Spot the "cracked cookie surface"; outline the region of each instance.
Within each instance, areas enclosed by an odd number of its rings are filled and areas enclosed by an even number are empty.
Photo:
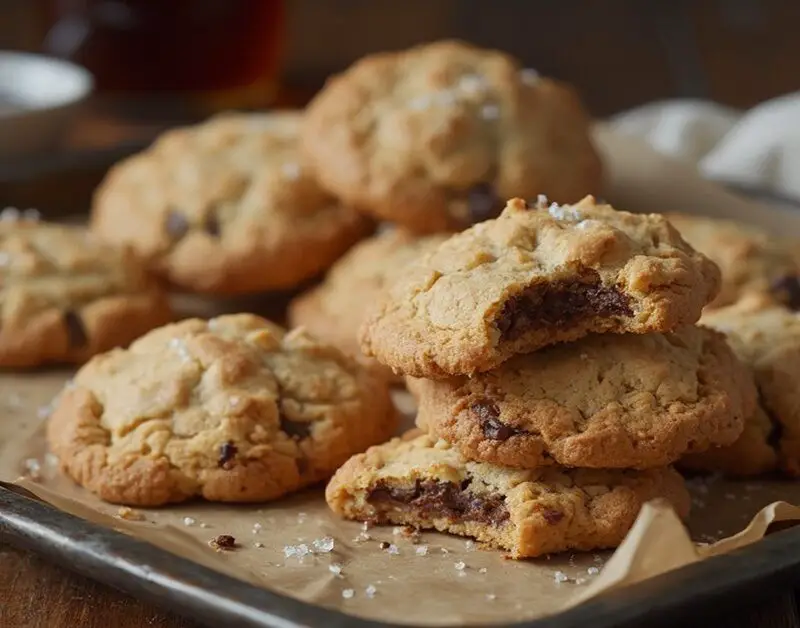
[[[385,524],[406,525],[471,537],[492,546],[506,550],[516,559],[569,550],[589,550],[616,547],[624,538],[645,502],[659,497],[668,500],[682,518],[688,515],[690,499],[683,480],[671,467],[643,471],[548,468],[520,470],[465,460],[455,448],[428,435],[409,433],[402,439],[395,439],[351,458],[333,477],[326,490],[326,499],[333,511],[347,518]]]
[[[800,476],[800,391],[797,384],[800,374],[800,314],[774,305],[755,294],[733,305],[706,313],[703,317],[702,322],[726,334],[732,347],[744,364],[752,369],[758,391],[758,410],[747,419],[744,434],[733,446],[716,449],[690,458],[681,465],[690,468],[724,472],[733,475],[755,475],[778,467],[785,473],[794,477]]]
[[[416,237],[402,230],[390,229],[356,245],[331,268],[323,283],[294,299],[290,305],[288,315],[291,326],[303,326],[318,338],[330,342],[348,354],[363,358],[358,342],[358,330],[370,305],[374,303],[386,286],[401,276],[405,268],[446,239],[446,235],[435,235]],[[369,360],[372,365],[380,367],[376,362]]]
[[[200,496],[211,501],[236,502],[267,501],[328,477],[350,456],[390,437],[397,418],[385,382],[331,346],[320,343],[301,330],[287,332],[259,317],[243,314],[207,320],[191,319],[157,329],[132,344],[129,350],[116,350],[92,359],[59,396],[47,428],[48,441],[63,470],[76,481],[109,502],[131,505],[156,506]]]
[[[664,334],[595,335],[510,359],[495,370],[473,376],[440,381],[409,378],[409,387],[418,402],[417,424],[455,445],[466,458],[524,469],[556,464],[572,467],[641,469],[668,465],[688,451],[702,451],[713,445],[731,445],[742,432],[745,417],[752,415],[756,394],[750,371],[739,362],[719,332],[688,325],[675,332]]]
[[[359,208],[420,233],[461,228],[497,216],[505,200],[513,196],[532,198],[544,193],[560,202],[575,202],[588,193],[601,193],[601,164],[589,136],[589,119],[572,88],[539,76],[502,52],[482,49],[454,41],[445,41],[396,52],[367,56],[340,75],[333,77],[309,105],[302,133],[303,151],[326,187]]]
[[[129,243],[175,286],[193,291],[223,294],[238,294],[291,288],[325,269],[372,228],[369,220],[324,192],[300,158],[296,142],[302,114],[294,112],[222,115],[197,126],[169,131],[159,138],[151,148],[116,165],[96,192],[91,221],[92,231],[110,242]]]
[[[709,259],[693,250],[662,216],[633,214],[615,210],[588,197],[575,205],[549,205],[541,199],[533,206],[520,199],[511,199],[499,218],[486,221],[452,237],[406,271],[370,311],[360,332],[362,350],[401,374],[438,379],[487,371],[518,353],[526,353],[554,343],[576,340],[590,333],[643,333],[668,331],[697,321],[703,308],[715,295],[719,286],[719,270]]]
[[[54,224],[12,216],[7,209],[0,222],[0,367],[25,367],[51,363],[81,363],[97,353],[128,344],[142,334],[169,321],[171,314],[165,294],[145,271],[144,266],[128,249],[109,246],[96,240],[83,228]]]
[[[683,214],[671,214],[666,216],[691,246],[707,256],[719,266],[722,278],[721,290],[715,299],[708,305],[709,310],[732,304],[750,293],[758,293],[795,310],[800,310],[800,265],[791,245],[754,226],[737,222]]]

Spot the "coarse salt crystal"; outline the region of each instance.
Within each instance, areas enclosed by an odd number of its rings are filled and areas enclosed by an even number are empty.
[[[600,570],[596,567],[592,566],[587,569],[587,574],[592,575],[596,575],[600,573]]]
[[[454,563],[454,568],[459,571],[463,571],[466,567],[466,565],[463,561],[459,561]]]
[[[500,110],[498,106],[493,104],[488,104],[481,107],[480,113],[481,117],[486,120],[495,120],[499,118],[500,114]]]
[[[480,574],[484,574],[488,572],[487,568],[483,567],[478,570]]]
[[[25,469],[29,476],[33,479],[38,479],[41,474],[41,466],[39,461],[35,458],[29,458],[24,461],[24,465]]]
[[[530,68],[527,68],[520,70],[519,75],[520,79],[524,84],[529,85],[534,85],[539,82],[540,78],[539,72],[534,69]]]
[[[343,568],[341,564],[337,563],[331,563],[328,568],[330,572],[337,576],[341,576],[342,570]]]
[[[400,526],[395,526],[393,529],[393,534],[394,536],[398,536],[404,533],[404,528]]]
[[[314,550],[318,553],[327,553],[331,552],[334,548],[335,542],[332,537],[324,537],[320,539],[315,539],[312,543]]]
[[[458,89],[469,94],[475,94],[486,88],[486,80],[482,76],[474,74],[465,74],[459,80],[458,85]]]
[[[561,571],[556,571],[554,574],[554,581],[559,584],[565,582],[569,580],[568,576],[563,572]]]
[[[391,543],[387,549],[388,554],[397,555],[401,552],[400,551],[397,545]]]
[[[286,162],[281,167],[281,171],[284,177],[291,180],[295,180],[299,178],[301,173],[301,169],[300,165],[294,162]]]
[[[465,540],[465,549],[468,551],[474,551],[476,546],[475,542],[471,540],[467,540],[466,542]]]
[[[253,524],[253,530],[252,528],[253,533],[258,533],[261,529],[262,531],[262,525],[259,523],[257,522]]]
[[[203,528],[208,528],[209,526],[209,524],[202,522],[201,524],[200,522],[200,527]]]
[[[577,221],[581,219],[580,213],[572,207],[559,205],[556,203],[552,203],[548,208],[548,213],[553,217],[559,220],[564,220]]]
[[[576,228],[583,230],[587,229],[591,227],[598,226],[602,224],[602,222],[597,220],[588,219],[584,219],[576,224]]]
[[[0,213],[0,221],[16,221],[20,219],[21,214],[20,210],[14,207],[5,207]]]
[[[446,548],[442,548],[440,549],[441,553],[446,555],[450,553]]]
[[[193,517],[187,516],[183,518],[183,524],[186,526],[191,526],[195,525],[196,521]]]
[[[375,595],[377,590],[375,586],[373,585],[368,585],[365,589],[365,593],[368,598],[373,598]]]
[[[354,597],[355,593],[355,591],[351,588],[347,588],[349,589],[344,589],[341,594],[344,599],[350,599]]]
[[[496,599],[496,595],[492,593],[488,593],[490,594],[486,594],[486,599],[490,601],[492,601]]]
[[[543,194],[539,194],[537,197],[537,201],[536,202],[537,208],[542,209],[546,208],[548,206],[549,200],[547,196]]]
[[[428,546],[426,545],[422,545],[415,548],[415,554],[419,556],[423,556],[427,555],[428,551]]]
[[[266,546],[261,542],[255,542],[254,545],[254,547],[259,548],[263,548]]]

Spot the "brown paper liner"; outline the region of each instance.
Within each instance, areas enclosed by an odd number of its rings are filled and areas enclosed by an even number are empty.
[[[70,375],[66,370],[0,375],[0,480],[18,481],[21,485],[62,510],[153,543],[159,547],[229,575],[322,606],[367,618],[417,625],[451,625],[509,623],[553,614],[587,599],[670,570],[759,540],[771,522],[800,520],[800,510],[788,503],[800,503],[800,483],[773,479],[737,483],[716,477],[690,481],[694,506],[687,530],[664,503],[647,504],[624,543],[612,556],[608,552],[563,554],[530,561],[507,561],[500,552],[484,550],[465,539],[424,532],[417,543],[388,527],[363,531],[361,524],[339,520],[329,512],[319,487],[270,504],[235,506],[196,502],[160,509],[138,510],[139,521],[118,518],[119,507],[103,503],[59,474],[46,452],[42,429],[47,406]],[[715,185],[698,179],[690,169],[657,156],[638,141],[621,138],[598,128],[598,142],[609,164],[609,186],[605,197],[622,208],[637,211],[693,211],[754,221],[800,232],[800,216],[761,207],[731,195]],[[232,534],[241,546],[233,552],[215,552],[207,542],[218,534]],[[188,310],[202,314],[209,306],[189,300]],[[397,400],[406,412],[413,412],[413,402],[401,395]],[[285,555],[305,545],[310,551],[304,558]],[[380,548],[381,541],[392,544],[392,552]]]

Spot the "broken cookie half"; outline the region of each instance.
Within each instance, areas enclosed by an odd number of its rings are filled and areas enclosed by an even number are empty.
[[[690,499],[683,480],[677,472],[667,467],[644,471],[571,469],[548,467],[535,470],[515,470],[486,463],[469,462],[446,442],[411,431],[406,436],[372,448],[352,458],[336,473],[326,489],[326,499],[333,510],[346,518],[382,524],[405,525],[470,537],[494,547],[507,550],[512,558],[523,558],[569,550],[589,550],[616,547],[621,543],[645,502],[659,498],[666,499],[682,518],[688,515]]]
[[[704,306],[719,292],[720,271],[709,259],[692,249],[663,216],[620,212],[589,197],[575,205],[565,206],[511,199],[498,219],[488,220],[450,238],[414,265],[384,295],[369,314],[361,330],[362,349],[399,373],[437,379],[489,371],[516,354],[531,352],[550,344],[575,340],[591,333],[635,333],[666,332],[697,321]]]

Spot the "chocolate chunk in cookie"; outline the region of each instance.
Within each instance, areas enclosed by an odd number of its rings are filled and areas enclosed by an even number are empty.
[[[669,331],[697,321],[704,306],[716,296],[720,281],[719,270],[710,260],[687,245],[667,220],[658,215],[633,214],[598,204],[590,196],[574,206],[541,203],[531,206],[521,199],[511,199],[499,218],[486,221],[448,239],[394,282],[369,312],[360,333],[362,351],[398,372],[417,377],[442,379],[457,375],[468,375],[491,370],[515,354],[532,352],[551,344],[576,340],[590,333],[645,333]]]
[[[333,511],[347,518],[383,524],[406,525],[471,537],[487,544],[507,551],[516,559],[569,550],[588,550],[615,547],[623,540],[645,502],[657,498],[667,499],[683,518],[689,513],[689,496],[682,478],[669,467],[642,471],[571,469],[555,467],[524,471],[464,460],[454,447],[427,435],[408,434],[353,457],[336,473],[326,489],[326,499]]]

